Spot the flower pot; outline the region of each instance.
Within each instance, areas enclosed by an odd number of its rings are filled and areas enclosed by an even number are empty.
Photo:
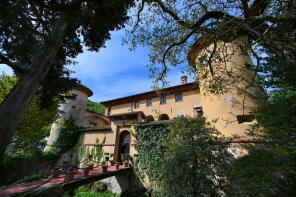
[[[102,173],[106,173],[108,170],[108,166],[106,165],[107,166],[102,166]]]
[[[128,167],[129,166],[129,162],[125,161],[126,162],[123,162],[124,167]]]
[[[118,163],[115,164],[117,170],[118,169],[119,169],[120,164]]]
[[[75,172],[74,171],[71,171],[67,172],[67,173],[65,177],[66,180],[70,180],[74,179],[74,176]]]
[[[55,178],[59,177],[60,173],[60,169],[53,169],[52,171],[51,169],[51,174],[53,178]]]
[[[87,166],[90,170],[93,169],[94,165],[94,162],[89,162],[88,161]]]
[[[84,172],[84,176],[88,176],[89,175],[89,171],[91,170],[88,169],[84,169],[83,172]]]

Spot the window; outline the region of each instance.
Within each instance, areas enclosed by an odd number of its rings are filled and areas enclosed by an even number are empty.
[[[239,124],[246,123],[252,123],[255,119],[254,115],[238,115],[237,118]]]
[[[148,107],[152,106],[152,99],[147,99],[146,102],[146,106]]]
[[[183,98],[182,93],[178,93],[176,94],[175,95],[175,102],[178,102],[183,100]]]
[[[196,117],[201,116],[203,116],[203,110],[201,106],[197,107],[194,107],[194,113]]]
[[[139,102],[138,100],[134,102],[134,107],[135,109],[139,108],[140,104],[140,100]]]
[[[110,116],[111,114],[111,106],[108,106],[108,110],[107,115]]]
[[[162,104],[166,104],[166,97],[160,97],[160,102],[161,106]]]

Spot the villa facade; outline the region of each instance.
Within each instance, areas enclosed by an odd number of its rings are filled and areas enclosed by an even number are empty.
[[[104,151],[114,155],[114,161],[121,161],[121,155],[128,154],[132,156],[138,152],[135,149],[136,141],[133,134],[136,134],[134,126],[140,124],[154,124],[165,119],[172,119],[179,116],[204,116],[210,122],[225,136],[233,139],[244,140],[248,139],[246,132],[255,121],[252,112],[260,103],[262,92],[262,88],[252,83],[256,77],[256,73],[250,65],[252,64],[250,59],[243,49],[246,45],[243,38],[228,43],[220,42],[215,44],[216,50],[218,55],[225,54],[221,57],[214,59],[210,68],[207,62],[201,61],[201,57],[210,56],[213,45],[208,39],[200,45],[193,46],[189,55],[189,61],[192,66],[197,68],[199,82],[187,83],[187,76],[182,76],[180,85],[124,97],[101,102],[106,108],[105,114],[98,114],[85,111],[86,103],[80,103],[77,107],[77,102],[73,101],[68,103],[66,108],[84,113],[83,118],[78,121],[84,128],[82,137],[80,142],[80,146],[94,147],[97,139],[101,142],[105,140],[104,147]],[[91,91],[87,88],[83,86],[79,88],[79,99],[83,93],[84,95],[82,100],[86,101]],[[213,82],[219,83],[219,88],[213,89],[217,85]]]

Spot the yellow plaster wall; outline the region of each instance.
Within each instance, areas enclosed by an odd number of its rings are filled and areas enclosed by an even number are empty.
[[[171,118],[177,117],[181,113],[185,115],[192,116],[194,116],[193,107],[196,105],[200,105],[201,100],[201,96],[199,95],[198,90],[193,90],[191,91],[187,91],[182,93],[183,95],[183,100],[178,102],[175,102],[175,94],[168,95],[166,96],[167,102],[168,103],[160,105],[160,97],[152,98],[152,106],[147,107],[146,104],[146,100],[140,100],[140,107],[136,109],[132,108],[133,104],[134,103],[128,103],[117,105],[111,107],[111,115],[129,112],[134,111],[143,111],[145,115],[150,115],[154,116],[155,120],[157,120],[158,114],[165,113]]]

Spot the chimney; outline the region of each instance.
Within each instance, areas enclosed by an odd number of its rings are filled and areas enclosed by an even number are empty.
[[[181,75],[181,83],[182,85],[187,84],[187,76],[183,75],[182,77]]]

